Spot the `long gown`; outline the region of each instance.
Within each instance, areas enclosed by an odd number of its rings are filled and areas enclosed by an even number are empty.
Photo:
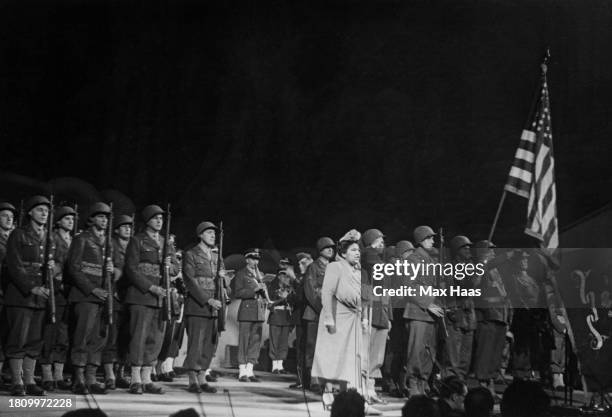
[[[360,385],[363,356],[361,353],[363,344],[361,322],[361,270],[353,268],[346,260],[342,259],[331,263],[327,266],[321,291],[322,307],[318,328],[317,339],[311,375],[325,381],[342,381],[347,382],[348,386],[359,389]],[[336,325],[336,333],[330,334],[327,330],[326,325]]]

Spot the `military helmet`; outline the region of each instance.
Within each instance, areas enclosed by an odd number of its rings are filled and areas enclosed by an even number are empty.
[[[365,246],[367,247],[371,245],[377,239],[381,237],[384,237],[383,233],[380,230],[376,229],[369,229],[364,232],[364,233],[362,237],[362,240]]]
[[[197,226],[196,231],[197,236],[198,236],[204,232],[205,230],[212,229],[218,230],[217,226],[216,226],[211,222],[207,221],[203,221],[205,222],[202,222]]]
[[[470,246],[473,245],[473,244],[468,237],[461,235],[457,235],[451,239],[450,244],[451,249],[456,252],[458,250],[462,247],[466,246]]]
[[[156,205],[148,205],[143,209],[141,214],[143,222],[146,223],[153,217],[160,214],[165,214],[164,210],[160,207]]]
[[[420,243],[427,238],[436,235],[432,228],[428,226],[423,225],[415,228],[413,234],[415,242],[418,244]]]
[[[128,215],[123,214],[123,215],[116,216],[113,220],[113,229],[116,229],[123,225],[133,225],[134,222],[132,217]]]
[[[0,211],[8,210],[9,211],[13,212],[14,215],[17,211],[16,209],[11,203],[7,202],[0,202]]]
[[[397,242],[395,249],[396,255],[396,257],[402,257],[403,254],[408,251],[411,250],[413,251],[415,249],[413,245],[410,241],[404,240]]]
[[[317,244],[316,245],[319,252],[328,247],[334,247],[335,245],[334,241],[331,238],[327,237],[322,237],[317,240]]]
[[[38,196],[33,196],[28,199],[24,206],[27,213],[35,207],[41,205],[45,205],[50,208],[51,204],[49,200],[44,196],[36,195]]]
[[[54,215],[54,219],[55,221],[59,221],[64,217],[70,215],[74,216],[76,215],[76,211],[72,207],[68,206],[59,206],[55,211]]]
[[[93,204],[92,204],[89,209],[89,217],[93,217],[97,215],[98,214],[110,215],[111,211],[110,206],[102,202],[97,202]]]

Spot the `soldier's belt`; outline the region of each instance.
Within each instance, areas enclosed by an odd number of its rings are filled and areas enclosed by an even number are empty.
[[[161,277],[161,272],[160,266],[156,264],[145,263],[142,263],[138,264],[138,272],[145,275],[150,276],[157,277],[157,278]]]
[[[25,261],[27,262],[22,262],[23,266],[28,267],[35,267],[39,268],[43,266],[43,264],[38,262],[29,262]]]
[[[100,277],[102,277],[102,266],[100,265],[88,262],[82,262],[81,265],[81,271],[86,274],[95,276]]]

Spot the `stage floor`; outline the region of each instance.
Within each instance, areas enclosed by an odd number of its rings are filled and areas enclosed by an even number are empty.
[[[236,380],[237,370],[231,369],[223,369],[224,376],[220,378],[218,382],[213,384],[219,391],[215,394],[201,394],[199,402],[198,395],[187,392],[187,375],[180,375],[171,383],[161,383],[166,389],[165,395],[132,395],[121,389],[111,391],[106,395],[97,395],[95,399],[101,408],[108,416],[117,417],[132,416],[165,417],[181,409],[194,408],[201,416],[214,417],[266,417],[309,416],[329,416],[329,412],[323,410],[319,397],[306,391],[307,405],[302,391],[288,389],[289,385],[294,382],[294,375],[275,375],[263,372],[258,373],[263,382],[258,383],[241,383]],[[38,417],[46,416],[59,417],[69,409],[37,408],[29,409],[10,407],[8,392],[0,392],[0,416],[23,417],[29,416]],[[37,397],[48,399],[70,398],[76,401],[77,408],[96,407],[92,397],[76,396],[63,393],[51,393],[46,397]],[[383,412],[383,416],[394,417],[400,416],[404,400],[384,397],[390,402],[386,405],[378,405],[375,407]],[[575,400],[582,400],[583,396],[578,391],[574,396]],[[562,393],[557,395],[557,404],[563,402]],[[500,384],[497,391],[502,392],[504,387]],[[495,411],[500,412],[497,405]]]

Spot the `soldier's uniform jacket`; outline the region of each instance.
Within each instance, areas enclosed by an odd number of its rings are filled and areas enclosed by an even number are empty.
[[[364,250],[363,265],[368,274],[364,277],[365,273],[362,271],[362,283],[364,280],[368,283],[362,286],[362,299],[371,301],[372,310],[372,327],[380,329],[390,329],[390,321],[392,317],[390,303],[390,299],[388,295],[384,296],[376,296],[373,292],[372,276],[374,265],[375,263],[384,263],[381,255],[375,248],[369,247]]]
[[[303,319],[309,321],[317,321],[322,308],[321,291],[326,268],[328,264],[324,258],[320,257],[316,261],[312,262],[307,268],[303,281],[304,289],[304,293],[306,300],[306,305],[304,310]]]
[[[292,323],[297,326],[301,325],[302,316],[303,316],[305,307],[304,282],[304,275],[298,275],[298,279],[293,283],[294,290],[287,298],[288,302],[292,309],[291,319]]]
[[[198,316],[212,318],[219,316],[217,310],[213,309],[207,302],[211,299],[216,299],[215,295],[215,279],[219,257],[218,249],[216,247],[208,251],[204,250],[199,244],[184,252],[183,259],[183,277],[187,294],[184,311],[184,315]],[[225,270],[223,260],[221,260],[220,270]]]
[[[242,300],[238,312],[238,321],[244,321],[261,322],[265,321],[266,302],[259,293],[256,293],[258,282],[261,282],[262,276],[261,272],[257,269],[253,270],[245,266],[237,272],[234,281],[234,297]]]
[[[447,311],[446,315],[451,325],[458,329],[461,329],[466,331],[475,330],[477,322],[473,297],[456,295],[445,297],[446,307]],[[464,289],[472,289],[474,286],[471,277],[465,277],[464,279],[460,280],[453,279],[452,285],[460,287]],[[455,260],[455,264],[460,263],[467,264],[473,262]]]
[[[53,232],[53,238],[55,246],[54,257],[54,261],[55,265],[54,269],[55,287],[55,301],[57,306],[65,306],[67,303],[65,285],[66,280],[64,276],[64,272],[68,273],[66,266],[66,263],[71,243],[71,237],[66,240],[61,236],[59,231],[57,230]]]
[[[46,232],[39,236],[30,223],[25,226],[14,230],[8,239],[7,246],[6,262],[8,271],[8,279],[5,297],[5,305],[42,309],[46,308],[47,302],[44,298],[30,293],[33,288],[45,285],[42,271],[46,238]]]
[[[9,234],[7,233],[0,232],[0,305],[4,305],[4,295],[6,276],[7,272],[5,263],[4,261],[6,256],[7,244]]]
[[[164,237],[159,235],[159,243],[146,232],[141,232],[131,238],[126,251],[124,272],[129,283],[126,294],[125,303],[155,307],[162,307],[163,299],[150,292],[149,288],[154,285],[164,288],[162,276],[162,261],[164,242]],[[170,271],[171,276],[178,274],[178,263],[174,250],[171,246],[168,253],[172,260]]]
[[[430,322],[434,322],[434,317],[427,309],[430,304],[434,302],[435,296],[421,295],[420,296],[418,286],[429,286],[436,287],[436,278],[434,275],[420,274],[411,281],[412,286],[416,288],[417,294],[412,297],[406,296],[407,302],[403,317],[410,320],[416,320]],[[407,262],[416,264],[421,263],[425,265],[433,263],[434,261],[426,250],[420,246],[407,258]]]
[[[507,260],[500,258],[495,258],[485,264],[485,271],[478,286],[481,290],[481,296],[476,299],[476,316],[478,321],[494,321],[509,324],[511,320],[511,314],[508,295],[499,269],[499,266]]]
[[[91,228],[82,232],[73,239],[68,256],[68,267],[71,286],[68,299],[71,303],[89,302],[94,303],[103,303],[103,302],[91,292],[96,288],[105,288],[104,275],[103,271],[104,267],[104,250],[105,236],[96,236]]]
[[[117,279],[115,279],[115,302],[113,304],[114,310],[120,311],[123,310],[123,302],[124,302],[128,285],[124,270],[125,262],[125,257],[127,249],[127,241],[124,241],[116,236],[112,238],[113,243],[112,250],[112,260],[114,268],[122,271],[122,275]]]
[[[279,326],[289,326],[293,325],[292,316],[292,309],[289,303],[288,298],[282,299],[279,294],[283,289],[278,278],[278,277],[272,281],[268,287],[268,292],[270,299],[273,303],[269,305],[270,313],[268,317],[268,324]],[[293,293],[293,288],[289,287],[283,288],[290,293]]]

